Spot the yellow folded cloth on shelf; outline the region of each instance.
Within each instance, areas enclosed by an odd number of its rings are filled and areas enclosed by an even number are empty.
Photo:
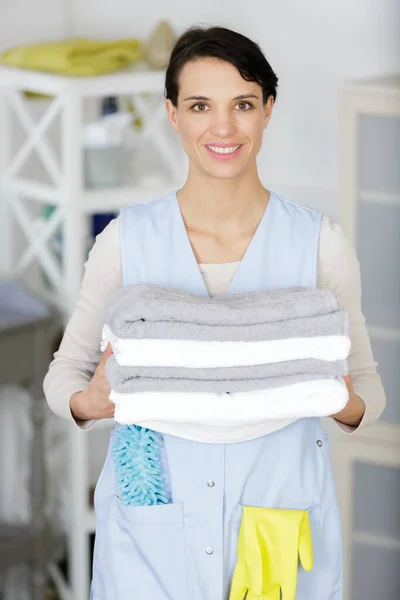
[[[238,558],[232,582],[229,600],[243,600],[247,592],[246,600],[280,600],[282,590],[282,600],[295,600],[297,580],[298,562],[299,555],[303,569],[310,571],[313,566],[312,538],[308,512],[301,510],[279,509],[244,506],[238,544]]]
[[[119,70],[144,58],[144,51],[142,41],[135,39],[124,39],[108,41],[104,41],[81,38],[76,38],[52,43],[42,43],[11,48],[1,54],[0,61],[5,65],[20,68],[51,72],[73,76],[95,76]]]

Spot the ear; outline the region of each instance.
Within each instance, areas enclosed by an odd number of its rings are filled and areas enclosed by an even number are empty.
[[[170,99],[166,99],[166,109],[169,121],[171,125],[176,133],[179,133],[179,127],[177,119],[177,109],[172,103]]]
[[[267,127],[272,114],[272,110],[274,105],[274,100],[272,94],[267,100],[267,101],[264,106],[264,129]]]

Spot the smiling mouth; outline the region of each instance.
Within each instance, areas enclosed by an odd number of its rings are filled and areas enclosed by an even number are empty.
[[[225,147],[219,146],[210,145],[206,145],[207,149],[216,154],[225,155],[233,154],[234,153],[241,148],[242,144],[236,144],[238,145],[233,145]]]

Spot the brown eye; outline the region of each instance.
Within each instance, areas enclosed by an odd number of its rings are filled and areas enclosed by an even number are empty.
[[[203,110],[197,110],[197,108],[204,108],[207,106],[203,103],[199,102],[195,104],[191,107],[191,108],[197,112],[206,112]]]
[[[252,104],[251,103],[246,101],[241,101],[243,102],[240,102],[236,105],[238,106],[242,105],[243,106],[247,105],[249,108],[244,109],[246,112],[246,110],[250,110],[252,108]]]

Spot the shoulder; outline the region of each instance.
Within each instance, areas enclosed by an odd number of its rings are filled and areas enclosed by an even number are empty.
[[[170,209],[173,200],[176,192],[172,191],[162,196],[128,205],[120,209],[120,222],[122,227],[124,222],[132,217],[136,220],[143,218],[156,212],[162,212]]]
[[[360,285],[360,265],[354,248],[344,233],[342,226],[324,214],[322,219],[319,243],[318,262],[318,279],[320,287],[330,287],[341,284],[351,285],[352,287]]]
[[[117,281],[121,278],[120,239],[120,220],[118,215],[116,218],[112,219],[106,227],[96,236],[95,241],[89,253],[87,260],[83,265],[88,277],[90,273],[100,277],[106,273],[111,279]]]
[[[308,206],[300,204],[290,199],[281,196],[272,192],[272,218],[275,222],[277,227],[280,228],[289,235],[291,239],[296,239],[297,243],[301,240],[304,245],[311,251],[317,253],[318,240],[320,235],[322,212]]]
[[[323,215],[320,211],[311,207],[304,205],[298,203],[292,200],[285,198],[274,192],[271,192],[271,196],[273,196],[275,201],[286,211],[294,213],[299,216],[310,219],[320,221]]]
[[[355,257],[355,251],[345,234],[341,225],[332,219],[328,215],[323,214],[321,225],[319,250],[321,259],[343,258],[351,255]]]

